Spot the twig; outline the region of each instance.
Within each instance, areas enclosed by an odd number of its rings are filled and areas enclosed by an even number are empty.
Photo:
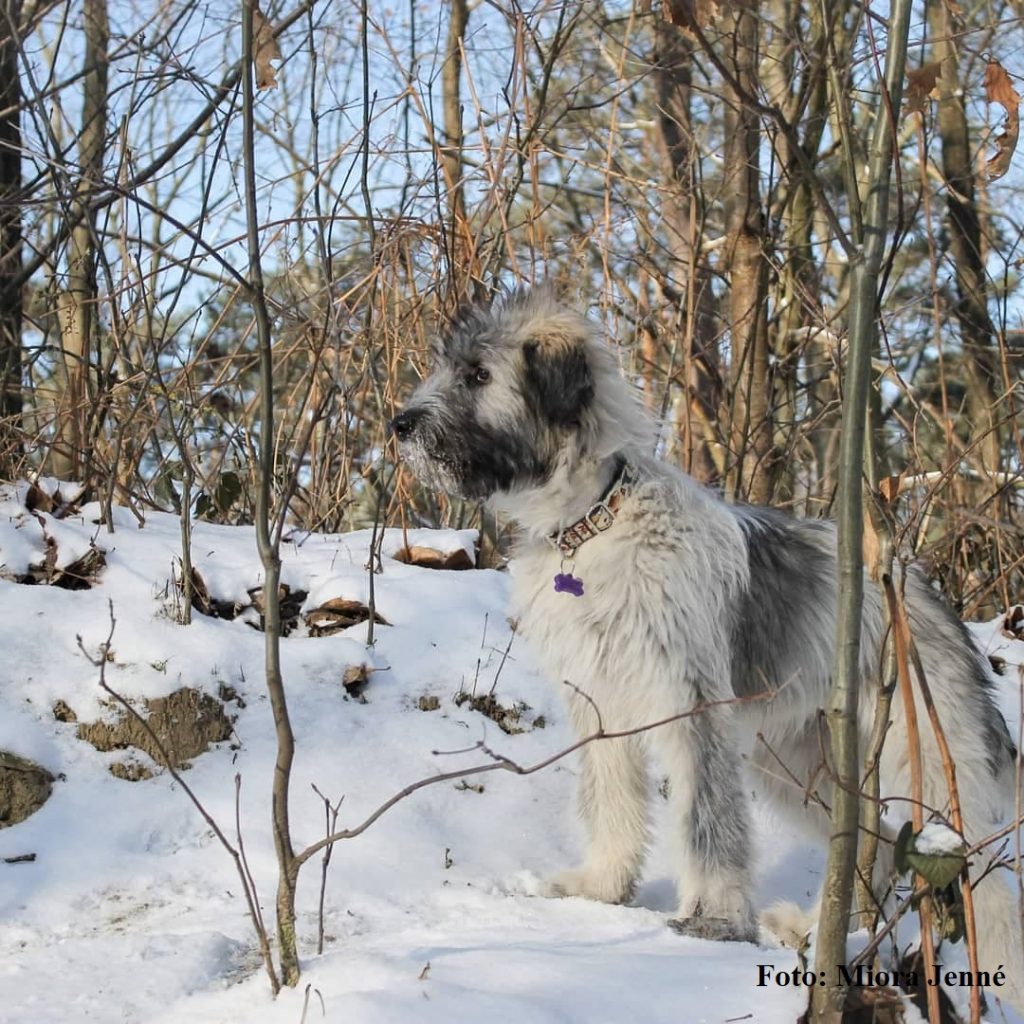
[[[491,758],[488,763],[436,774],[420,780],[404,787],[381,804],[359,824],[351,828],[336,831],[295,854],[296,869],[326,846],[340,840],[354,838],[367,830],[393,807],[419,790],[442,783],[499,770],[504,770],[520,776],[532,775],[560,761],[581,748],[597,741],[620,739],[643,734],[666,725],[693,717],[718,707],[769,701],[776,695],[773,691],[740,698],[733,698],[701,703],[686,711],[650,723],[624,730],[607,731],[599,726],[598,730],[534,764],[524,766],[503,755],[497,754],[479,743],[474,747]],[[596,707],[591,699],[587,698],[592,706]]]
[[[324,924],[325,898],[328,869],[334,846],[333,842],[325,847],[322,861],[321,878],[318,905],[318,938],[317,949],[318,955],[322,955],[324,947],[324,939],[325,929]],[[336,828],[337,818],[344,796],[340,797],[333,805],[314,783],[312,787],[315,793],[323,800],[325,815],[325,834],[330,835]]]

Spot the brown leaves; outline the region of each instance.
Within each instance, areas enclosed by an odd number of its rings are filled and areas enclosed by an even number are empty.
[[[985,177],[992,182],[1006,174],[1015,151],[1019,136],[1019,106],[1021,98],[1014,88],[1009,75],[997,60],[989,58],[984,75],[984,84],[987,103],[999,103],[1006,110],[1007,118],[1003,132],[995,138],[996,152],[985,162]],[[939,98],[939,81],[943,75],[942,62],[935,61],[923,64],[917,68],[908,70],[904,114],[918,113],[923,116],[926,111],[929,99]],[[951,87],[947,81],[944,90]]]
[[[349,665],[344,671],[342,680],[343,686],[348,696],[358,699],[362,698],[363,692],[369,682],[371,674],[378,669],[362,663],[357,665]]]
[[[665,0],[663,8],[667,13],[669,21],[683,30],[686,34],[691,36],[695,34],[694,30],[703,30],[712,22],[715,17],[727,7],[725,0]]]
[[[279,62],[283,59],[275,38],[271,24],[262,13],[257,5],[253,3],[252,17],[253,45],[252,49],[256,75],[256,89],[271,89],[277,87],[276,69],[272,66],[272,61]]]
[[[917,113],[925,114],[927,106],[927,101],[936,91],[936,84],[941,71],[941,62],[936,61],[926,63],[917,68],[907,70],[907,85],[905,95],[905,103],[904,114]]]
[[[430,547],[415,545],[398,550],[393,556],[399,562],[425,568],[448,570],[464,570],[474,568],[474,562],[468,553],[461,548],[446,553]]]
[[[984,77],[986,98],[989,103],[998,103],[1004,107],[1007,117],[1004,131],[995,139],[996,153],[989,157],[985,166],[985,176],[990,181],[996,180],[1006,174],[1017,145],[1019,134],[1019,106],[1021,98],[1014,88],[1007,72],[997,60],[990,58],[987,64]]]
[[[369,608],[360,601],[338,597],[327,600],[318,607],[307,612],[305,618],[310,636],[318,637],[329,636],[342,630],[366,621],[370,616]],[[388,625],[387,621],[375,611],[373,620],[380,625]]]

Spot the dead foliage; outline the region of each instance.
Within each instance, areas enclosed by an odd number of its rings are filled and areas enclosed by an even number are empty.
[[[256,89],[276,89],[278,84],[276,76],[277,71],[271,62],[282,62],[282,56],[274,35],[271,24],[254,3],[252,27],[253,35],[253,61],[256,69]]]
[[[908,69],[906,76],[907,82],[905,93],[904,115],[915,112],[925,114],[929,98],[937,98],[937,81],[941,71],[941,61],[926,62],[917,68]]]
[[[443,570],[465,570],[475,568],[474,561],[464,549],[460,548],[451,552],[444,552],[425,546],[410,546],[397,551],[393,556],[396,561],[424,568]]]
[[[363,694],[371,676],[376,669],[363,663],[358,665],[348,666],[343,673],[342,682],[347,695],[365,702]]]
[[[73,590],[88,590],[97,583],[101,570],[106,567],[105,551],[94,545],[83,556],[63,567],[54,567],[49,571],[48,578],[38,581],[64,589]]]
[[[986,98],[989,103],[997,103],[1003,106],[1007,116],[1003,132],[995,139],[996,153],[988,158],[985,165],[985,174],[989,181],[997,180],[1006,174],[1015,151],[1019,136],[1019,112],[1020,96],[1013,87],[1009,75],[997,60],[991,59],[987,63],[984,78]]]
[[[286,584],[281,584],[278,589],[278,601],[282,636],[289,636],[299,624],[302,607],[307,597],[307,592],[299,589],[293,590]],[[249,590],[250,606],[256,609],[259,614],[259,624],[251,623],[256,628],[261,630],[265,628],[264,614],[264,596],[262,587],[256,587]]]
[[[367,621],[370,615],[369,608],[360,601],[343,598],[333,598],[305,614],[305,620],[310,636],[319,637],[332,635],[350,627]],[[374,622],[383,625],[390,624],[378,613],[374,612]]]
[[[722,0],[665,0],[663,9],[671,23],[682,29],[685,34],[691,37],[709,27],[718,15],[728,10],[729,4]]]
[[[63,566],[59,565],[59,550],[56,540],[45,534],[46,551],[41,562],[30,565],[25,573],[17,574],[0,571],[0,576],[13,582],[26,585],[47,585],[69,590],[88,590],[98,583],[100,573],[106,566],[105,550],[93,545],[81,557]]]
[[[62,491],[59,484],[52,493],[47,491],[36,482],[31,482],[26,492],[24,502],[25,507],[29,512],[48,513],[58,520],[71,515],[78,515],[80,510],[78,502],[82,489],[77,485],[70,485],[72,490]]]
[[[193,609],[206,616],[233,621],[252,608],[258,613],[258,621],[248,621],[249,626],[261,630],[265,628],[263,609],[264,605],[263,589],[259,586],[247,590],[247,600],[222,599],[211,593],[200,571],[194,566],[191,571],[191,601]],[[293,590],[286,584],[281,584],[278,591],[282,636],[288,636],[298,627],[302,608],[308,593],[300,589]]]

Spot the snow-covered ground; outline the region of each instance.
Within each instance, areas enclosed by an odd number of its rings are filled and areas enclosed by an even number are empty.
[[[26,821],[0,831],[0,1019],[7,1024],[54,1022],[368,1022],[667,1022],[793,1022],[805,1005],[805,989],[757,986],[760,964],[791,971],[797,959],[789,950],[683,939],[664,926],[675,900],[666,847],[657,842],[635,904],[621,907],[536,897],[538,879],[577,860],[582,840],[572,809],[575,763],[571,757],[527,778],[501,772],[427,788],[399,804],[363,835],[335,846],[327,881],[324,954],[316,955],[320,858],[305,866],[298,890],[303,983],[272,1000],[232,862],[173,779],[142,754],[97,751],[52,713],[60,700],[83,722],[111,715],[94,666],[79,647],[95,657],[116,620],[105,679],[118,693],[139,703],[190,686],[214,694],[233,688],[234,737],[195,759],[184,777],[219,824],[234,838],[236,773],[241,779],[240,817],[245,847],[268,921],[272,921],[276,870],[269,825],[275,730],[262,681],[263,640],[252,609],[231,620],[195,614],[189,627],[176,624],[173,576],[180,549],[178,520],[148,512],[143,526],[127,509],[115,509],[115,532],[99,525],[96,504],[63,519],[25,510],[23,489],[5,491],[0,506],[0,561],[4,576],[18,578],[50,558],[51,576],[98,545],[106,554],[94,586],[79,591],[0,580],[4,656],[0,665],[0,749],[34,759],[58,776],[50,801]],[[331,636],[310,636],[302,625],[282,642],[284,674],[298,747],[292,787],[292,827],[299,848],[324,834],[324,807],[313,787],[342,804],[338,824],[353,826],[401,787],[435,773],[485,761],[479,742],[525,766],[563,750],[572,740],[556,689],[542,679],[506,619],[506,578],[495,570],[441,571],[402,563],[391,557],[408,542],[448,552],[473,547],[470,533],[393,530],[386,534],[375,604],[385,622],[368,652],[365,623]],[[306,595],[303,612],[336,598],[367,602],[369,533],[292,537],[283,546],[283,582]],[[244,605],[262,577],[252,529],[195,524],[192,558],[212,598]],[[822,858],[758,806],[759,899],[811,902],[818,887]],[[502,706],[521,708],[512,734],[456,696],[492,692]],[[134,783],[112,776],[109,765],[128,759],[152,768],[154,777]],[[362,701],[345,693],[344,670],[362,665],[372,668]],[[1006,683],[1006,711],[1019,716],[1015,686]],[[1006,641],[990,628],[979,636],[989,646]]]

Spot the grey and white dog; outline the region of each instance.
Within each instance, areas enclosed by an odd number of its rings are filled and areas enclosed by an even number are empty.
[[[805,799],[817,787],[826,800],[817,717],[826,700],[833,660],[836,597],[835,530],[828,522],[795,520],[774,510],[728,505],[677,469],[653,458],[657,428],[621,374],[611,348],[595,337],[587,321],[540,288],[466,310],[440,341],[436,366],[392,424],[404,459],[426,485],[469,498],[487,499],[519,524],[523,533],[512,566],[515,613],[551,679],[565,682],[571,717],[580,735],[593,733],[600,719],[605,731],[632,730],[709,704],[706,710],[628,738],[593,742],[582,749],[580,805],[589,840],[584,862],[547,883],[548,894],[620,902],[630,899],[648,845],[646,755],[655,754],[669,780],[671,821],[678,834],[678,931],[711,938],[755,939],[757,930],[751,899],[752,854],[744,764],[756,788],[827,837],[827,818]],[[965,629],[915,569],[904,582],[911,625],[954,757],[969,840],[994,831],[1013,791],[1014,750],[980,657]],[[998,879],[989,876],[976,890],[983,968],[1005,967],[1008,985],[1024,986],[1017,903]],[[865,743],[871,724],[882,637],[882,611],[877,588],[867,585],[863,620],[861,726]],[[882,765],[882,798],[909,796],[910,780],[902,706],[897,696]],[[926,805],[948,808],[947,786],[931,730],[922,729]],[[887,835],[896,834],[909,804],[893,801],[883,820]],[[745,699],[766,691],[778,691],[771,700]]]

